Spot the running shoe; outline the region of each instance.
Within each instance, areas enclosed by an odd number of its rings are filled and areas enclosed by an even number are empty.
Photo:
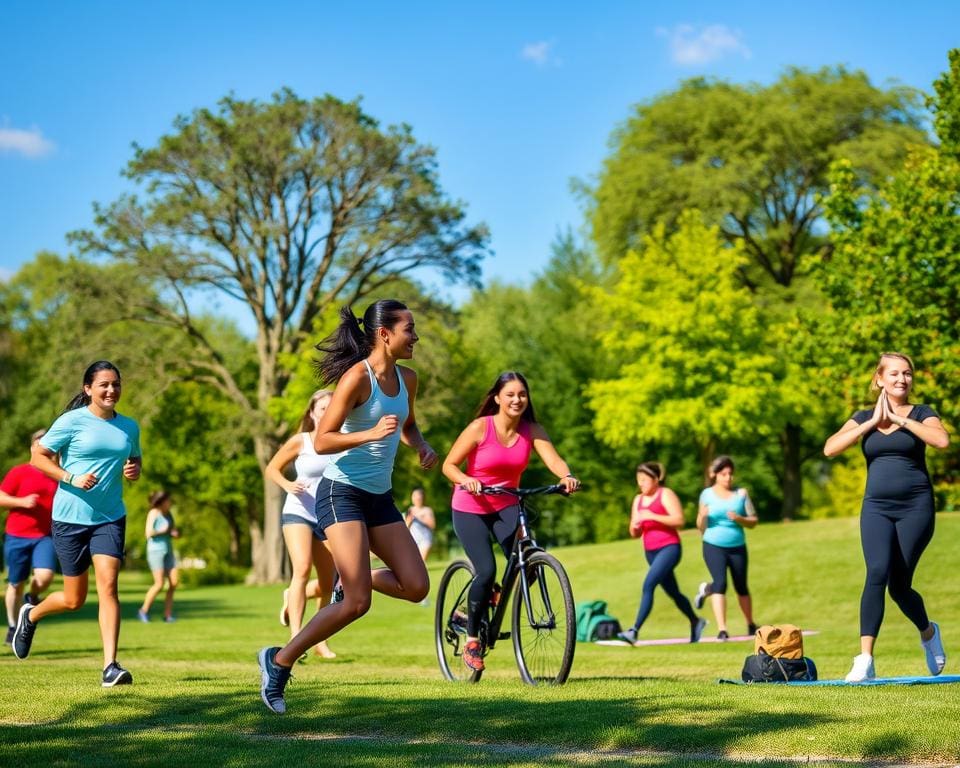
[[[752,636],[755,635],[758,629],[758,625],[754,623],[748,623],[747,634]]]
[[[727,641],[729,638],[729,633],[725,630],[720,630],[717,636],[717,640],[723,642]]]
[[[463,659],[466,666],[472,670],[477,671],[484,671],[485,665],[482,653],[482,647],[479,641],[473,640],[467,642],[463,650]]]
[[[342,582],[338,576],[338,578],[334,587],[331,600],[331,604],[342,602],[344,598],[344,591]]]
[[[145,612],[142,608],[137,610],[137,618],[143,623],[150,623],[150,618],[147,612]]]
[[[845,682],[857,683],[876,678],[873,656],[869,654],[860,654],[854,657],[852,668],[845,678]]]
[[[281,625],[285,627],[289,625],[288,603],[289,593],[289,589],[284,589],[282,595],[282,605],[279,618]]]
[[[163,620],[165,624],[166,623],[175,623],[177,620],[175,616],[171,615],[169,616],[165,616]]]
[[[637,639],[637,628],[632,627],[624,631],[620,632],[616,635],[616,639],[634,645]]]
[[[946,657],[942,642],[939,624],[931,622],[934,632],[933,636],[928,640],[921,642],[925,655],[926,664],[932,676],[937,676],[943,671],[946,661]]]
[[[258,663],[261,673],[261,697],[266,706],[273,712],[279,714],[284,714],[286,710],[284,698],[284,689],[291,676],[291,669],[275,663],[275,657],[280,647],[264,647],[257,654]]]
[[[38,605],[40,601],[39,597],[34,595],[31,593],[26,593],[23,598],[23,602],[26,604],[29,604],[33,606]]]
[[[18,618],[11,644],[15,655],[19,659],[25,659],[28,657],[37,625],[27,617],[33,606],[24,603],[19,611]]]
[[[102,687],[113,687],[119,685],[129,685],[133,683],[133,679],[131,673],[122,667],[114,660],[107,668],[103,670],[102,683]]]
[[[690,643],[696,643],[700,641],[703,631],[707,625],[707,619],[700,618],[691,625]]]
[[[9,626],[7,631],[6,636],[4,643],[6,645],[11,645],[15,631],[15,626]]]
[[[702,609],[705,599],[709,593],[709,582],[702,582],[699,586],[693,602],[696,609]]]

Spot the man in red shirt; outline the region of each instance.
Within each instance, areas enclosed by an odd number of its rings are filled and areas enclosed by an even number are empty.
[[[13,467],[0,483],[0,507],[10,508],[5,529],[4,558],[8,571],[5,599],[8,625],[5,642],[10,645],[22,599],[37,605],[40,595],[52,582],[56,566],[56,559],[51,535],[52,503],[58,484],[28,463]],[[32,566],[33,576],[26,599],[23,592]],[[45,435],[45,430],[39,430],[31,436],[31,444]]]

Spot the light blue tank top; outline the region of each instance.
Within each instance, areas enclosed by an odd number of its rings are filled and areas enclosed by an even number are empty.
[[[732,511],[741,516],[746,516],[746,496],[739,489],[727,498],[720,498],[713,489],[708,487],[701,492],[699,503],[707,507],[707,527],[703,534],[703,541],[715,546],[728,548],[741,546],[745,544],[745,535],[742,527],[728,518],[727,513]]]
[[[364,360],[372,392],[368,399],[349,413],[340,429],[341,433],[351,433],[371,429],[384,415],[396,415],[399,419],[400,428],[384,440],[368,442],[334,456],[324,469],[324,477],[334,481],[344,483],[375,494],[388,493],[392,487],[392,474],[395,457],[400,440],[400,433],[409,413],[408,394],[399,367],[396,371],[399,382],[399,391],[395,397],[390,397],[382,391],[368,362]]]

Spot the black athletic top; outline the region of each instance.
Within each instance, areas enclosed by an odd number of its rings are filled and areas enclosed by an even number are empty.
[[[861,445],[867,464],[867,477],[863,509],[886,511],[932,511],[932,487],[925,461],[926,443],[905,428],[898,428],[886,435],[874,428],[862,438]],[[920,422],[931,417],[937,417],[937,413],[929,406],[921,404],[913,406],[907,417]],[[851,418],[859,424],[867,422],[873,414],[873,408],[854,413]]]

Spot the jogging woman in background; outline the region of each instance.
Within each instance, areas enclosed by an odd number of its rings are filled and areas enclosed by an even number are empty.
[[[464,663],[473,670],[484,670],[483,650],[479,640],[480,624],[493,593],[496,568],[491,536],[499,543],[505,556],[509,557],[518,526],[519,508],[513,496],[488,496],[481,493],[482,486],[519,487],[522,474],[528,464],[531,450],[535,450],[549,470],[557,477],[568,493],[576,491],[580,483],[557,452],[543,427],[537,423],[526,380],[519,372],[503,372],[483,398],[476,417],[459,435],[443,464],[443,473],[455,485],[452,501],[454,530],[476,572],[468,594],[467,640],[463,653]],[[460,468],[466,461],[466,472]]]
[[[336,383],[334,394],[317,430],[314,448],[319,454],[333,454],[317,490],[318,528],[329,542],[341,581],[344,598],[321,609],[284,648],[264,648],[257,654],[261,672],[261,698],[270,710],[281,714],[287,709],[282,695],[292,666],[309,647],[326,639],[370,610],[371,590],[416,603],[429,593],[428,573],[391,494],[394,459],[400,441],[418,451],[421,466],[429,470],[439,458],[418,430],[414,408],[417,390],[417,373],[396,363],[412,358],[417,337],[412,313],[399,301],[381,300],[369,306],[360,321],[347,306],[342,309],[338,329],[317,347],[324,354],[318,365],[321,379],[326,384]],[[372,551],[387,567],[371,571],[369,555]]]
[[[949,437],[936,412],[929,406],[909,403],[914,367],[909,357],[899,353],[883,353],[873,374],[872,389],[879,392],[876,404],[872,409],[858,411],[825,443],[824,452],[827,457],[836,456],[859,441],[867,463],[867,478],[860,518],[861,542],[866,568],[866,577],[860,605],[860,649],[846,678],[850,683],[875,678],[874,647],[884,615],[885,590],[919,632],[926,663],[931,675],[939,675],[946,663],[939,626],[929,620],[922,597],[912,588],[912,580],[920,558],[934,532],[933,490],[925,462],[926,445],[944,450],[949,444]]]
[[[747,583],[748,559],[744,529],[756,527],[758,519],[746,489],[733,486],[734,462],[729,456],[719,456],[712,463],[710,469],[711,486],[704,489],[700,496],[697,526],[703,535],[703,557],[713,581],[700,584],[694,603],[697,609],[701,608],[706,597],[712,595],[712,606],[718,627],[718,640],[729,639],[726,621],[726,604],[727,570],[729,569],[741,610],[747,622],[747,633],[753,635],[757,629],[752,612],[752,602]]]
[[[331,400],[332,391],[318,390],[311,397],[300,423],[299,432],[288,440],[277,452],[266,467],[265,476],[287,492],[281,515],[283,537],[291,561],[292,571],[290,585],[284,590],[280,618],[281,624],[290,627],[290,638],[294,637],[301,631],[307,598],[314,597],[318,599],[318,610],[329,603],[333,592],[335,573],[334,560],[317,529],[316,504],[316,492],[330,457],[316,452],[314,445],[318,425]],[[336,654],[328,648],[326,641],[322,641],[313,649],[317,655],[326,658],[335,658]],[[287,478],[283,471],[292,463],[297,474],[293,480]],[[311,580],[311,571],[316,568],[317,580]]]
[[[83,388],[32,449],[32,464],[48,476],[59,481],[53,504],[53,539],[63,576],[63,590],[50,594],[36,606],[24,605],[20,611],[12,645],[16,656],[22,660],[28,656],[38,622],[48,616],[79,609],[84,605],[88,592],[88,570],[93,565],[99,602],[98,612],[104,663],[102,682],[103,687],[132,683],[132,674],[117,663],[116,656],[120,624],[120,606],[118,598],[118,573],[123,562],[126,516],[122,495],[122,480],[136,481],[141,474],[141,455],[138,424],[115,410],[121,394],[121,380],[119,370],[109,361],[98,361],[87,368],[83,377]]]
[[[174,593],[179,583],[173,544],[173,539],[180,535],[171,512],[172,500],[169,494],[162,489],[152,493],[149,498],[150,506],[145,523],[146,551],[148,565],[154,580],[153,584],[149,587],[138,613],[138,618],[143,622],[149,622],[149,612],[155,599],[162,590],[165,580],[168,585],[164,603],[164,622],[174,622],[173,609]]]
[[[685,524],[682,508],[676,493],[662,485],[666,475],[663,465],[656,462],[644,462],[637,466],[636,477],[639,492],[632,501],[630,532],[631,537],[642,536],[645,555],[649,568],[643,584],[641,601],[634,624],[624,632],[619,633],[618,638],[632,644],[636,642],[638,633],[653,608],[654,593],[657,586],[661,586],[690,623],[690,643],[698,642],[707,622],[696,615],[688,598],[680,591],[674,571],[682,556],[681,542],[678,532]]]
[[[436,525],[434,512],[432,508],[424,505],[425,495],[423,487],[416,487],[411,494],[411,505],[408,509],[405,517],[405,521],[425,563],[432,546],[434,532]]]

